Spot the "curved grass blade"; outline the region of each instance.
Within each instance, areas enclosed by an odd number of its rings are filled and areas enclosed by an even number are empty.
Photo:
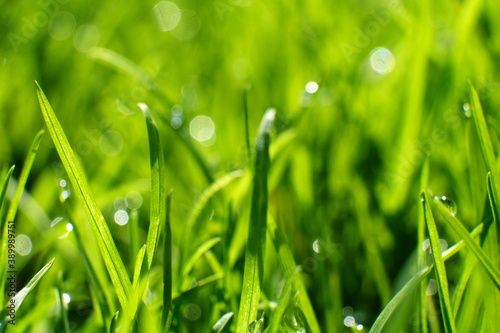
[[[381,332],[388,319],[395,310],[404,299],[408,298],[413,289],[421,283],[427,275],[429,275],[434,267],[434,263],[420,270],[411,277],[401,290],[398,291],[391,300],[384,308],[375,321],[368,333],[377,333]],[[460,251],[467,244],[462,240],[451,247],[442,253],[442,260],[446,261]],[[477,237],[483,230],[484,225],[481,223],[470,233],[470,237]]]
[[[256,145],[252,203],[245,260],[242,294],[238,316],[236,331],[238,333],[246,333],[248,330],[248,325],[256,318],[260,296],[261,285],[263,276],[263,265],[265,250],[265,246],[267,231],[267,212],[268,200],[267,177],[270,162],[269,157],[270,132],[273,124],[276,113],[274,109],[270,109],[265,114],[259,128]]]
[[[181,252],[179,262],[183,265],[183,252],[191,253],[190,240],[196,239],[196,235],[192,234],[195,226],[201,213],[207,204],[210,199],[222,189],[224,188],[237,178],[243,176],[244,172],[241,170],[237,170],[228,173],[222,176],[209,186],[201,195],[190,214],[183,234],[181,244],[185,245],[184,251]],[[183,270],[179,270],[179,278],[181,275]]]
[[[172,299],[172,246],[171,223],[170,219],[171,213],[171,203],[172,191],[171,189],[167,197],[167,206],[164,243],[163,264],[163,301],[162,322],[162,326],[165,332],[169,332],[169,327],[170,329],[173,314]]]
[[[165,199],[164,158],[162,147],[157,126],[147,105],[143,103],[139,103],[138,105],[141,109],[146,120],[149,142],[151,173],[151,189],[152,193],[150,211],[150,222],[147,239],[147,247],[148,269],[150,268],[155,254],[159,239],[160,233],[160,226],[164,223],[166,216]]]
[[[438,201],[435,202],[438,209],[444,218],[457,233],[465,242],[469,248],[479,261],[486,270],[487,273],[490,277],[499,291],[500,289],[500,273],[494,264],[488,258],[485,252],[481,248],[477,242],[473,239],[464,226],[456,217],[450,214],[448,208]]]
[[[14,305],[15,303],[17,311],[28,295],[31,293],[38,283],[52,266],[54,262],[55,258],[54,258],[42,268],[27,284],[23,289],[19,291],[16,295],[10,302],[14,301]]]
[[[200,245],[193,255],[191,257],[187,262],[183,270],[182,280],[185,280],[196,262],[209,250],[218,243],[219,243],[221,239],[220,237],[216,237],[211,239]]]
[[[233,312],[229,312],[225,314],[213,325],[211,332],[214,333],[226,333],[230,332],[230,323],[234,313]]]
[[[424,217],[429,235],[430,244],[435,268],[436,278],[443,322],[445,328],[445,332],[450,333],[455,332],[455,323],[449,296],[449,289],[446,271],[439,241],[439,236],[432,212],[425,192],[423,192],[421,196],[422,204],[424,213]]]
[[[131,288],[131,283],[122,260],[120,257],[108,227],[100,210],[97,205],[95,200],[91,193],[82,169],[56,116],[45,95],[36,81],[39,102],[47,127],[66,171],[76,193],[88,216],[102,256],[109,274],[119,301],[122,307],[126,308],[127,302],[127,298]]]

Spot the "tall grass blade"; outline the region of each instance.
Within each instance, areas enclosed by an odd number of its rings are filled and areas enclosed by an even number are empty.
[[[268,203],[267,176],[270,162],[269,157],[270,132],[275,118],[275,110],[271,109],[266,112],[260,125],[256,144],[254,177],[253,184],[252,203],[245,260],[242,294],[240,304],[236,329],[236,333],[246,333],[248,330],[248,325],[256,318],[260,296],[261,285],[263,276],[263,265],[265,250],[265,246],[267,231],[267,209]]]
[[[469,248],[483,266],[498,290],[500,290],[500,272],[492,262],[488,258],[485,252],[481,248],[477,242],[473,239],[464,226],[454,215],[451,215],[447,207],[439,201],[436,201],[436,205],[438,209],[444,218],[457,233],[465,242]]]
[[[122,260],[120,257],[108,227],[100,210],[97,205],[95,200],[91,193],[82,169],[56,116],[40,86],[36,83],[39,102],[47,127],[66,171],[76,193],[88,216],[102,256],[119,300],[122,307],[127,306],[127,297],[131,287],[131,283]]]
[[[243,93],[243,107],[245,119],[245,134],[247,153],[248,161],[251,165],[252,157],[252,153],[250,141],[249,126],[249,115],[248,100],[248,96],[250,88],[251,87],[247,84],[244,88]]]
[[[426,281],[424,278],[420,285],[419,292],[417,299],[417,313],[418,323],[415,327],[415,332],[427,333],[428,331],[427,319],[426,302],[427,297],[426,292]],[[425,267],[425,252],[420,248],[425,239],[425,229],[426,231],[424,212],[420,208],[418,211],[418,220],[417,251],[417,260],[418,270],[419,270]],[[420,191],[425,191],[427,187],[429,175],[429,159],[427,158],[422,167],[420,178]]]
[[[14,221],[16,216],[20,200],[30,172],[36,156],[37,151],[41,141],[42,136],[46,130],[40,130],[35,137],[32,143],[29,151],[25,160],[18,183],[18,187],[16,191],[15,196],[11,203],[7,216],[7,221]]]
[[[146,120],[149,142],[151,173],[151,192],[150,221],[146,244],[147,244],[148,269],[150,268],[157,248],[160,234],[160,226],[163,225],[166,217],[166,211],[165,204],[166,200],[165,185],[164,156],[157,126],[147,105],[143,103],[138,103]]]
[[[115,333],[117,328],[119,312],[119,309],[113,316],[111,321],[109,329],[109,333]]]
[[[451,333],[455,332],[455,322],[453,317],[451,303],[450,304],[448,281],[440,244],[438,232],[430,206],[425,192],[423,192],[421,196],[425,221],[427,226],[434,264],[439,297],[444,326],[447,333]]]
[[[28,153],[25,159],[24,164],[19,177],[18,183],[14,197],[11,202],[5,219],[2,220],[0,224],[0,229],[2,232],[2,238],[0,253],[0,281],[5,281],[6,267],[7,262],[6,258],[7,254],[7,226],[8,222],[14,222],[16,217],[20,201],[23,193],[39,147],[44,130],[40,130],[33,140]],[[7,190],[8,182],[12,176],[13,166],[7,174],[7,178],[2,190]],[[5,284],[2,283],[0,289],[0,304],[3,304],[4,300],[4,290]],[[5,193],[4,192],[2,200],[3,201],[5,197]],[[3,213],[3,207],[1,211]]]
[[[168,332],[171,325],[172,317],[173,313],[172,300],[172,246],[171,223],[171,203],[172,191],[171,189],[167,197],[167,213],[164,233],[165,235],[164,239],[163,268],[163,300],[162,323],[162,327],[164,327],[164,331]]]
[[[4,211],[6,211],[7,204],[4,205],[4,202],[9,184],[12,175],[15,168],[15,166],[12,166],[8,171],[2,184],[2,187],[0,191],[0,222],[2,226],[3,226],[4,218]],[[3,230],[3,227],[0,229],[1,230]]]
[[[381,332],[384,326],[391,315],[393,313],[403,300],[407,299],[414,288],[420,284],[424,279],[427,276],[431,273],[434,267],[434,263],[420,270],[412,276],[404,286],[394,296],[391,300],[384,308],[375,321],[368,333],[377,333]],[[462,240],[451,247],[442,253],[442,260],[446,261],[460,251],[467,244]],[[470,237],[475,237],[480,234],[483,230],[484,225],[481,223],[470,233]]]

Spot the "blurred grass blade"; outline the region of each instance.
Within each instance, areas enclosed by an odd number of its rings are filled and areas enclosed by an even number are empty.
[[[190,240],[198,238],[193,234],[193,230],[197,230],[198,228],[194,229],[201,213],[211,198],[213,198],[220,190],[224,188],[237,178],[241,177],[244,174],[242,170],[237,170],[228,173],[224,175],[219,178],[213,183],[203,192],[198,200],[194,206],[190,214],[183,234],[181,243],[184,247],[184,251],[180,253],[180,262],[182,266],[184,263],[184,258],[183,252],[189,253],[191,252],[191,245],[192,245]],[[183,271],[179,271],[179,277],[182,272]]]
[[[243,107],[245,119],[245,133],[246,145],[247,151],[248,163],[251,164],[252,158],[252,153],[250,141],[249,126],[249,119],[248,100],[248,96],[250,88],[251,87],[247,84],[244,88],[243,93]]]
[[[94,198],[91,193],[82,169],[56,116],[40,86],[36,82],[39,102],[47,127],[66,171],[75,191],[83,206],[91,223],[94,234],[97,240],[102,257],[104,261],[122,308],[126,306],[128,294],[131,288],[131,283],[122,260],[120,257],[110,232],[102,214],[96,203]]]
[[[3,182],[2,187],[0,191],[0,222],[2,226],[3,226],[4,222],[3,215],[4,217],[4,211],[6,210],[7,204],[3,204],[6,196],[7,188],[8,188],[11,177],[16,166],[12,166],[7,173]],[[3,227],[0,229],[1,230],[3,230]]]
[[[439,297],[444,326],[447,333],[451,333],[455,332],[455,324],[452,312],[452,309],[449,296],[449,289],[447,276],[439,240],[438,230],[426,195],[424,191],[421,196],[425,221],[427,226],[434,264]]]
[[[277,307],[270,321],[270,325],[265,331],[265,333],[277,333],[281,325],[283,316],[284,316],[290,300],[290,294],[294,283],[294,279],[298,279],[298,269],[293,274],[289,276],[282,290],[278,303]]]
[[[23,289],[18,292],[14,298],[14,302],[16,305],[16,309],[19,310],[19,308],[27,296],[31,293],[38,283],[52,266],[54,262],[55,258],[54,258],[42,268],[27,284]]]
[[[271,215],[269,213],[268,218],[268,232],[276,251],[278,254],[278,259],[286,276],[292,276],[296,270],[297,266],[294,260],[293,253],[284,238]],[[317,318],[310,299],[308,295],[307,290],[303,281],[300,276],[293,280],[295,289],[299,292],[299,303],[310,327],[313,332],[321,332]]]
[[[391,300],[384,308],[375,321],[368,333],[377,333],[381,332],[384,326],[391,315],[396,309],[402,301],[410,297],[412,290],[422,282],[427,275],[431,273],[434,267],[434,263],[416,272],[402,288],[395,295]],[[460,251],[465,246],[465,242],[462,240],[446,250],[442,255],[442,260],[446,261]],[[483,230],[484,225],[481,223],[470,233],[469,237],[474,237],[480,234]]]
[[[42,129],[38,132],[33,141],[24,163],[18,183],[18,187],[16,191],[15,196],[9,208],[7,216],[7,221],[14,221],[16,216],[20,200],[25,187],[26,183],[37,153],[41,140],[43,133],[46,131]]]
[[[230,323],[234,313],[233,312],[229,312],[225,314],[213,325],[211,332],[214,333],[226,333],[230,332]]]
[[[115,333],[117,328],[117,324],[119,315],[119,309],[113,316],[110,324],[109,333]]]
[[[459,220],[454,216],[450,214],[448,209],[442,202],[436,201],[438,209],[444,218],[465,242],[469,248],[483,266],[497,288],[500,290],[500,273],[496,267],[488,258],[486,254],[481,248],[477,242],[471,237],[467,230]]]
[[[165,234],[164,238],[163,269],[163,300],[162,323],[165,332],[169,332],[173,315],[172,298],[172,246],[171,223],[171,203],[172,191],[171,189],[166,199],[167,213],[164,234]]]
[[[142,246],[144,247],[141,247],[137,254],[134,269],[133,281],[132,288],[133,289],[137,288],[138,283],[141,277],[142,270],[146,251],[146,245]]]
[[[219,243],[221,239],[220,237],[217,237],[210,239],[205,242],[199,246],[197,250],[195,252],[187,262],[183,270],[182,280],[185,280],[196,262],[210,249],[218,243]]]
[[[148,269],[150,269],[158,244],[160,233],[160,227],[164,222],[166,217],[165,198],[165,184],[164,157],[161,143],[157,126],[147,105],[143,103],[137,104],[141,109],[146,120],[149,142],[151,173],[151,194],[150,221],[146,244],[147,244]]]
[[[265,246],[267,231],[267,213],[268,199],[267,178],[270,161],[269,160],[269,153],[270,133],[276,113],[274,109],[270,109],[265,114],[259,128],[256,145],[252,203],[245,260],[244,273],[241,298],[236,329],[236,333],[247,333],[249,323],[256,318],[260,296],[261,285],[263,276],[263,265],[265,250]]]
[[[0,220],[0,227],[2,239],[0,253],[0,280],[5,281],[6,268],[7,260],[7,223],[15,220],[21,199],[23,193],[39,147],[44,130],[40,130],[33,140],[28,153],[26,156],[18,181],[18,183],[14,197],[11,202],[5,219]],[[2,191],[6,190],[14,168],[12,166],[7,175],[6,182],[3,186]],[[4,300],[4,289],[5,285],[2,283],[0,290],[0,304],[3,304]],[[1,216],[3,218],[4,209],[2,204]],[[3,193],[2,203],[5,199],[5,193]]]

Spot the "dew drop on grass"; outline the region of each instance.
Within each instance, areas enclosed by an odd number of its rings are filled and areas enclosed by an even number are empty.
[[[293,307],[289,307],[283,318],[283,321],[286,327],[293,332],[306,332],[305,327],[305,321],[306,323],[305,317],[303,313],[299,307],[295,306]]]
[[[62,297],[65,304],[69,304],[71,302],[71,298],[69,294],[67,293],[63,293]]]
[[[344,325],[347,327],[354,327],[356,323],[355,320],[356,319],[352,316],[348,316],[344,318]]]
[[[455,202],[451,199],[445,196],[441,196],[441,197],[436,196],[435,195],[434,200],[439,201],[447,208],[452,216],[455,216],[457,211],[457,206]]]
[[[210,117],[201,115],[194,118],[190,123],[190,133],[193,138],[202,143],[207,142],[211,140],[215,133],[215,125],[213,121]]]
[[[15,242],[15,249],[18,254],[22,256],[25,256],[31,253],[33,245],[31,240],[30,237],[24,234],[21,234],[16,237]]]
[[[463,108],[464,115],[468,118],[470,118],[472,116],[471,107],[470,109],[470,104],[467,102],[468,103],[464,103],[462,108]]]
[[[425,292],[427,296],[428,295],[431,296],[436,294],[438,290],[437,283],[435,279],[429,279],[428,285]]]
[[[262,331],[264,324],[264,319],[263,317],[259,318],[261,319],[255,320],[251,323],[250,324],[248,328],[248,333],[262,333]]]
[[[305,89],[307,93],[312,94],[316,93],[318,91],[318,87],[319,87],[317,83],[313,81],[306,83]]]

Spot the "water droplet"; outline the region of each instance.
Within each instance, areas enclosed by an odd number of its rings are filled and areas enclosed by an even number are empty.
[[[69,231],[69,232],[73,230],[73,225],[70,223],[69,222],[66,226],[67,231]]]
[[[427,296],[428,295],[431,296],[437,293],[438,289],[436,280],[434,279],[429,279],[428,285],[425,292]]]
[[[67,185],[67,183],[65,179],[59,179],[58,181],[58,185],[61,187],[66,187]]]
[[[452,216],[455,216],[457,211],[457,206],[455,202],[451,199],[445,196],[441,196],[441,197],[436,196],[433,198],[437,201],[441,202],[449,211]]]
[[[73,41],[73,44],[76,49],[81,52],[87,52],[91,51],[95,47],[96,47],[100,39],[100,34],[98,28],[92,25],[82,25],[76,30]]]
[[[248,328],[248,333],[262,333],[262,330],[264,325],[264,321],[263,314],[262,317],[260,319],[256,320],[255,320],[251,323],[250,324]]]
[[[444,239],[439,239],[439,241],[441,252],[443,252],[447,250],[448,248],[448,244],[446,240]]]
[[[62,298],[65,304],[69,304],[71,302],[71,298],[69,294],[67,293],[63,293]]]
[[[172,128],[177,129],[181,127],[183,123],[183,117],[181,116],[172,116],[171,120],[171,124]]]
[[[468,103],[464,103],[462,108],[463,108],[464,115],[468,118],[470,118],[472,116],[472,112],[470,106],[471,105],[467,102]]]
[[[362,324],[358,324],[356,327],[356,328],[358,331],[362,331],[364,328]]]
[[[22,234],[21,234],[16,237],[15,242],[15,249],[18,254],[22,256],[25,256],[31,253],[33,245],[31,240],[29,236]]]
[[[128,208],[133,209],[138,209],[142,206],[143,200],[142,196],[139,192],[135,191],[132,191],[128,192],[125,198],[126,202]]]
[[[395,65],[395,60],[391,52],[387,49],[382,47],[378,47],[371,51],[370,56],[370,65],[373,70],[380,74],[388,74],[394,69]]]
[[[114,215],[114,219],[117,224],[122,226],[127,224],[129,219],[129,217],[128,213],[124,210],[118,210]]]
[[[174,116],[178,116],[182,114],[183,113],[183,109],[182,106],[177,104],[177,105],[172,106],[171,111],[172,115]]]
[[[76,20],[74,16],[70,13],[66,12],[60,12],[54,15],[49,24],[49,32],[50,36],[56,40],[61,41],[66,39],[72,36],[75,30],[76,26]]]
[[[305,317],[303,313],[299,307],[295,306],[289,306],[283,318],[283,321],[286,327],[290,330],[294,332],[305,332],[305,321],[306,323]]]
[[[120,133],[116,131],[110,130],[101,135],[99,142],[100,148],[103,153],[109,156],[115,156],[119,154],[123,148],[124,144],[124,140]]]
[[[317,83],[313,81],[306,83],[305,89],[307,93],[312,94],[316,93],[318,91],[318,87],[319,87]]]
[[[153,15],[155,19],[160,30],[164,32],[173,30],[179,23],[181,19],[181,12],[178,6],[175,3],[163,1],[156,4],[153,8]]]
[[[200,142],[206,142],[211,140],[215,133],[215,125],[211,118],[207,116],[200,115],[194,118],[190,123],[190,133],[193,138]]]
[[[355,318],[352,316],[346,316],[344,319],[344,325],[348,327],[354,327],[356,325]]]

